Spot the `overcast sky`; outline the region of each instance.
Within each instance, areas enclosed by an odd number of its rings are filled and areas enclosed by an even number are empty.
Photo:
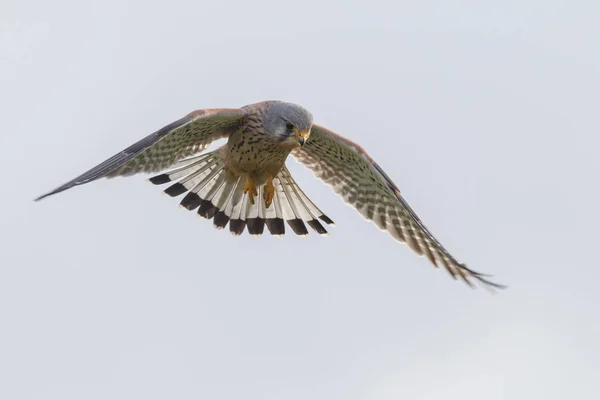
[[[0,0],[0,79],[2,198],[0,217],[0,399],[209,399],[213,400],[580,399],[600,399],[600,310],[598,239],[599,210],[600,4],[596,1],[501,1],[492,6],[480,1],[296,1],[136,1]],[[393,179],[426,225],[457,258],[476,270],[490,274],[510,288],[496,295],[468,288],[374,227],[291,157],[287,163],[302,188],[337,224],[328,237],[236,237],[179,208],[178,203],[140,176],[94,182],[34,204],[33,198],[76,176],[148,134],[195,109],[239,106],[268,99],[296,102],[311,110],[316,122],[360,143]]]

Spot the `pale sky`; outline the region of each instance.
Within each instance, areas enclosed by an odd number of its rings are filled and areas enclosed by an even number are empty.
[[[600,366],[600,264],[596,253],[599,222],[600,3],[593,1],[443,1],[149,1],[0,1],[0,77],[2,201],[0,212],[0,399],[57,399],[366,400],[417,399],[466,400],[599,399]],[[360,143],[396,183],[425,224],[460,261],[510,287],[496,295],[467,287],[370,224],[291,157],[287,164],[306,194],[337,223],[328,237],[236,237],[185,211],[142,176],[94,182],[36,203],[32,199],[83,172],[150,133],[196,109],[239,106],[269,99],[292,101],[310,109],[317,123]]]

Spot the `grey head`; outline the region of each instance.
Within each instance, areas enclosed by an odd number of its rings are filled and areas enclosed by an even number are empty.
[[[313,118],[310,112],[298,105],[284,102],[273,102],[267,106],[264,113],[263,124],[266,134],[273,136],[280,140],[283,146],[293,148],[304,145],[309,136],[313,123]]]

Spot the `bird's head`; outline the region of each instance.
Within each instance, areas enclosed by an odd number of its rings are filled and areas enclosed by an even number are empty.
[[[275,136],[280,142],[282,147],[292,149],[303,146],[309,137],[313,122],[313,117],[308,111],[300,106],[294,104],[282,102],[277,102],[270,105],[265,111],[264,126],[266,133]]]

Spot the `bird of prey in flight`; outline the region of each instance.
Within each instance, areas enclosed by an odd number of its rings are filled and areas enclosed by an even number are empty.
[[[246,228],[251,235],[261,235],[266,227],[272,235],[284,235],[286,223],[297,235],[308,235],[306,224],[320,234],[328,233],[322,224],[330,225],[334,222],[319,209],[297,184],[284,163],[290,154],[306,166],[368,220],[400,242],[404,242],[415,252],[428,258],[435,267],[442,266],[456,279],[461,277],[469,286],[475,280],[489,287],[500,288],[504,286],[488,281],[489,276],[473,271],[455,259],[430,232],[402,196],[397,186],[375,161],[356,143],[313,123],[313,116],[301,106],[279,101],[265,101],[234,109],[211,109],[197,110],[151,134],[86,172],[52,191],[37,198],[37,200],[98,179],[133,175],[139,173],[162,173],[149,179],[156,185],[171,184],[163,191],[173,197],[185,194],[181,201],[181,206],[213,221],[215,227],[224,228],[228,225],[234,235],[241,235]],[[202,153],[212,142],[219,139],[227,139],[227,143],[213,152]]]

